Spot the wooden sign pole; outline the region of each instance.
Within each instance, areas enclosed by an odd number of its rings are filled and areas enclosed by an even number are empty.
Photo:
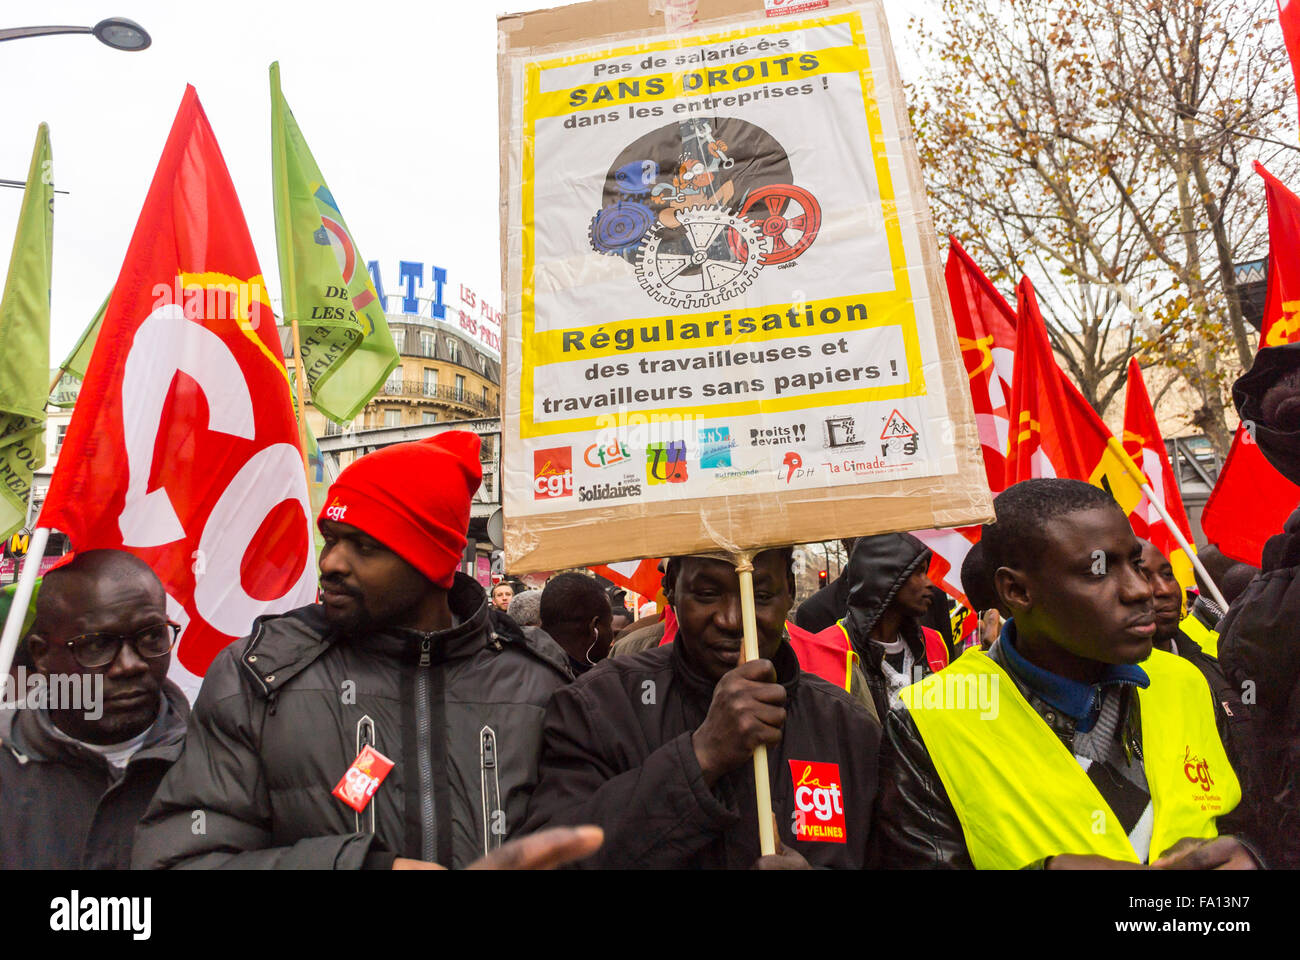
[[[757,812],[761,854],[766,856],[776,853],[767,750],[765,745],[759,744],[753,755]],[[752,573],[753,573],[752,554],[745,552],[733,556],[733,562],[738,575],[740,589],[743,631],[742,655],[741,663],[759,659]]]

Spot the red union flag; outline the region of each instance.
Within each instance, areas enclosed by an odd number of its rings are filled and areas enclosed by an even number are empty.
[[[1192,541],[1190,527],[1174,475],[1137,360],[1131,357],[1128,368],[1123,443],[1125,450],[1147,477],[1153,492],[1190,545]],[[1191,562],[1150,500],[1145,495],[1130,515],[1130,521],[1136,535],[1151,542],[1170,560],[1177,578],[1184,588],[1195,588],[1195,578]]]
[[[1010,428],[1010,399],[1013,381],[1016,338],[1016,319],[1014,311],[956,239],[950,236],[950,251],[944,276],[969,385],[990,490],[996,494],[1005,488],[1006,458]],[[980,538],[979,526],[921,531],[915,533],[932,551],[929,578],[956,599],[969,606],[960,581],[960,569],[969,550]]]
[[[220,150],[193,87],[187,87],[117,280],[38,525],[67,532],[75,551],[114,547],[132,552],[154,568],[167,590],[169,614],[184,626],[171,674],[191,695],[219,649],[248,632],[254,618],[312,603],[316,588],[307,487],[275,321],[241,208]]]
[[[995,494],[1005,489],[1005,466],[1010,428],[1010,398],[1013,382],[1016,341],[1016,313],[955,239],[950,236],[950,250],[945,277],[963,360],[967,373],[990,488]]]
[[[1293,78],[1298,92],[1300,92],[1300,0],[1278,0],[1279,20],[1283,35],[1284,41],[1292,67]]]
[[[621,588],[637,593],[647,601],[654,600],[662,591],[662,575],[658,568],[659,558],[619,562],[606,565],[593,565],[590,569]]]
[[[1239,429],[1202,514],[1202,528],[1209,541],[1231,558],[1261,567],[1263,547],[1269,537],[1281,531],[1285,522],[1300,500],[1300,489],[1272,466],[1259,450],[1245,423]],[[1300,244],[1300,199],[1257,162],[1254,168],[1265,181],[1270,243],[1267,293],[1261,328],[1260,348],[1282,345],[1300,340],[1300,264],[1294,254]],[[1300,62],[1296,55],[1300,39],[1300,0],[1292,0],[1291,7],[1282,9],[1285,33],[1289,14],[1293,22],[1287,40],[1293,66]]]

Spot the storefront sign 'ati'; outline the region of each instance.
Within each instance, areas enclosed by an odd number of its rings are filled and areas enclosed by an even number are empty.
[[[676,552],[719,552],[888,531],[974,523],[991,517],[990,497],[898,74],[880,4],[833,4],[809,16],[768,17],[762,0],[702,0],[690,29],[669,31],[643,0],[604,1],[501,18],[503,258],[506,304],[504,455],[507,566],[513,573]]]

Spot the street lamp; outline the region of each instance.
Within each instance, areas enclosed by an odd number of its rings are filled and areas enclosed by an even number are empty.
[[[103,43],[115,49],[131,52],[147,49],[151,44],[151,38],[145,29],[128,18],[112,17],[101,21],[92,27],[76,26],[37,26],[0,29],[0,41],[61,34],[92,34]]]

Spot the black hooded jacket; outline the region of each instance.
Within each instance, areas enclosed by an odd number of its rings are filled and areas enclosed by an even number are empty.
[[[849,581],[848,608],[842,622],[858,655],[879,716],[883,721],[889,710],[888,684],[882,668],[884,646],[871,638],[871,632],[906,581],[915,571],[927,569],[932,551],[910,533],[893,533],[859,538],[854,546],[845,575]],[[906,614],[901,621],[900,632],[914,659],[914,681],[932,672],[927,661],[924,635],[919,619]]]
[[[1266,544],[1261,572],[1234,602],[1220,625],[1219,660],[1229,684],[1237,690],[1254,694],[1254,734],[1232,758],[1242,783],[1244,796],[1255,800],[1259,822],[1273,826],[1263,854],[1272,866],[1300,868],[1300,508]],[[1293,483],[1300,483],[1300,343],[1260,349],[1250,370],[1234,384],[1233,397],[1242,420],[1253,423],[1255,439],[1267,460]]]
[[[753,765],[746,763],[707,786],[690,739],[708,714],[715,685],[687,662],[680,642],[605,661],[554,696],[547,710],[539,782],[530,802],[524,834],[549,826],[592,823],[605,829],[605,844],[594,856],[576,865],[582,868],[749,868],[759,856]],[[772,805],[782,845],[799,852],[815,867],[863,867],[865,861],[875,795],[881,728],[861,704],[844,691],[801,669],[790,645],[782,644],[771,660],[788,693],[781,744],[767,751]],[[841,839],[795,839],[801,818],[814,829],[821,822],[845,831]],[[814,790],[834,787],[841,810],[834,818],[828,804],[814,805]]]
[[[251,636],[222,650],[209,669],[194,708],[185,750],[164,780],[139,830],[133,858],[136,867],[330,868],[385,868],[398,856],[463,867],[518,831],[536,778],[544,708],[551,695],[571,679],[565,653],[548,638],[525,637],[508,617],[493,617],[481,586],[459,573],[447,599],[460,624],[431,634],[405,629],[352,636],[333,629],[318,604],[256,621]],[[366,743],[396,764],[360,815],[331,793]],[[204,812],[204,830],[193,830],[195,810]]]
[[[134,832],[162,778],[181,752],[190,709],[183,693],[173,682],[163,682],[164,706],[141,746],[122,770],[113,769],[104,757],[56,734],[45,710],[19,709],[10,735],[0,742],[0,869],[125,869],[130,867]]]

